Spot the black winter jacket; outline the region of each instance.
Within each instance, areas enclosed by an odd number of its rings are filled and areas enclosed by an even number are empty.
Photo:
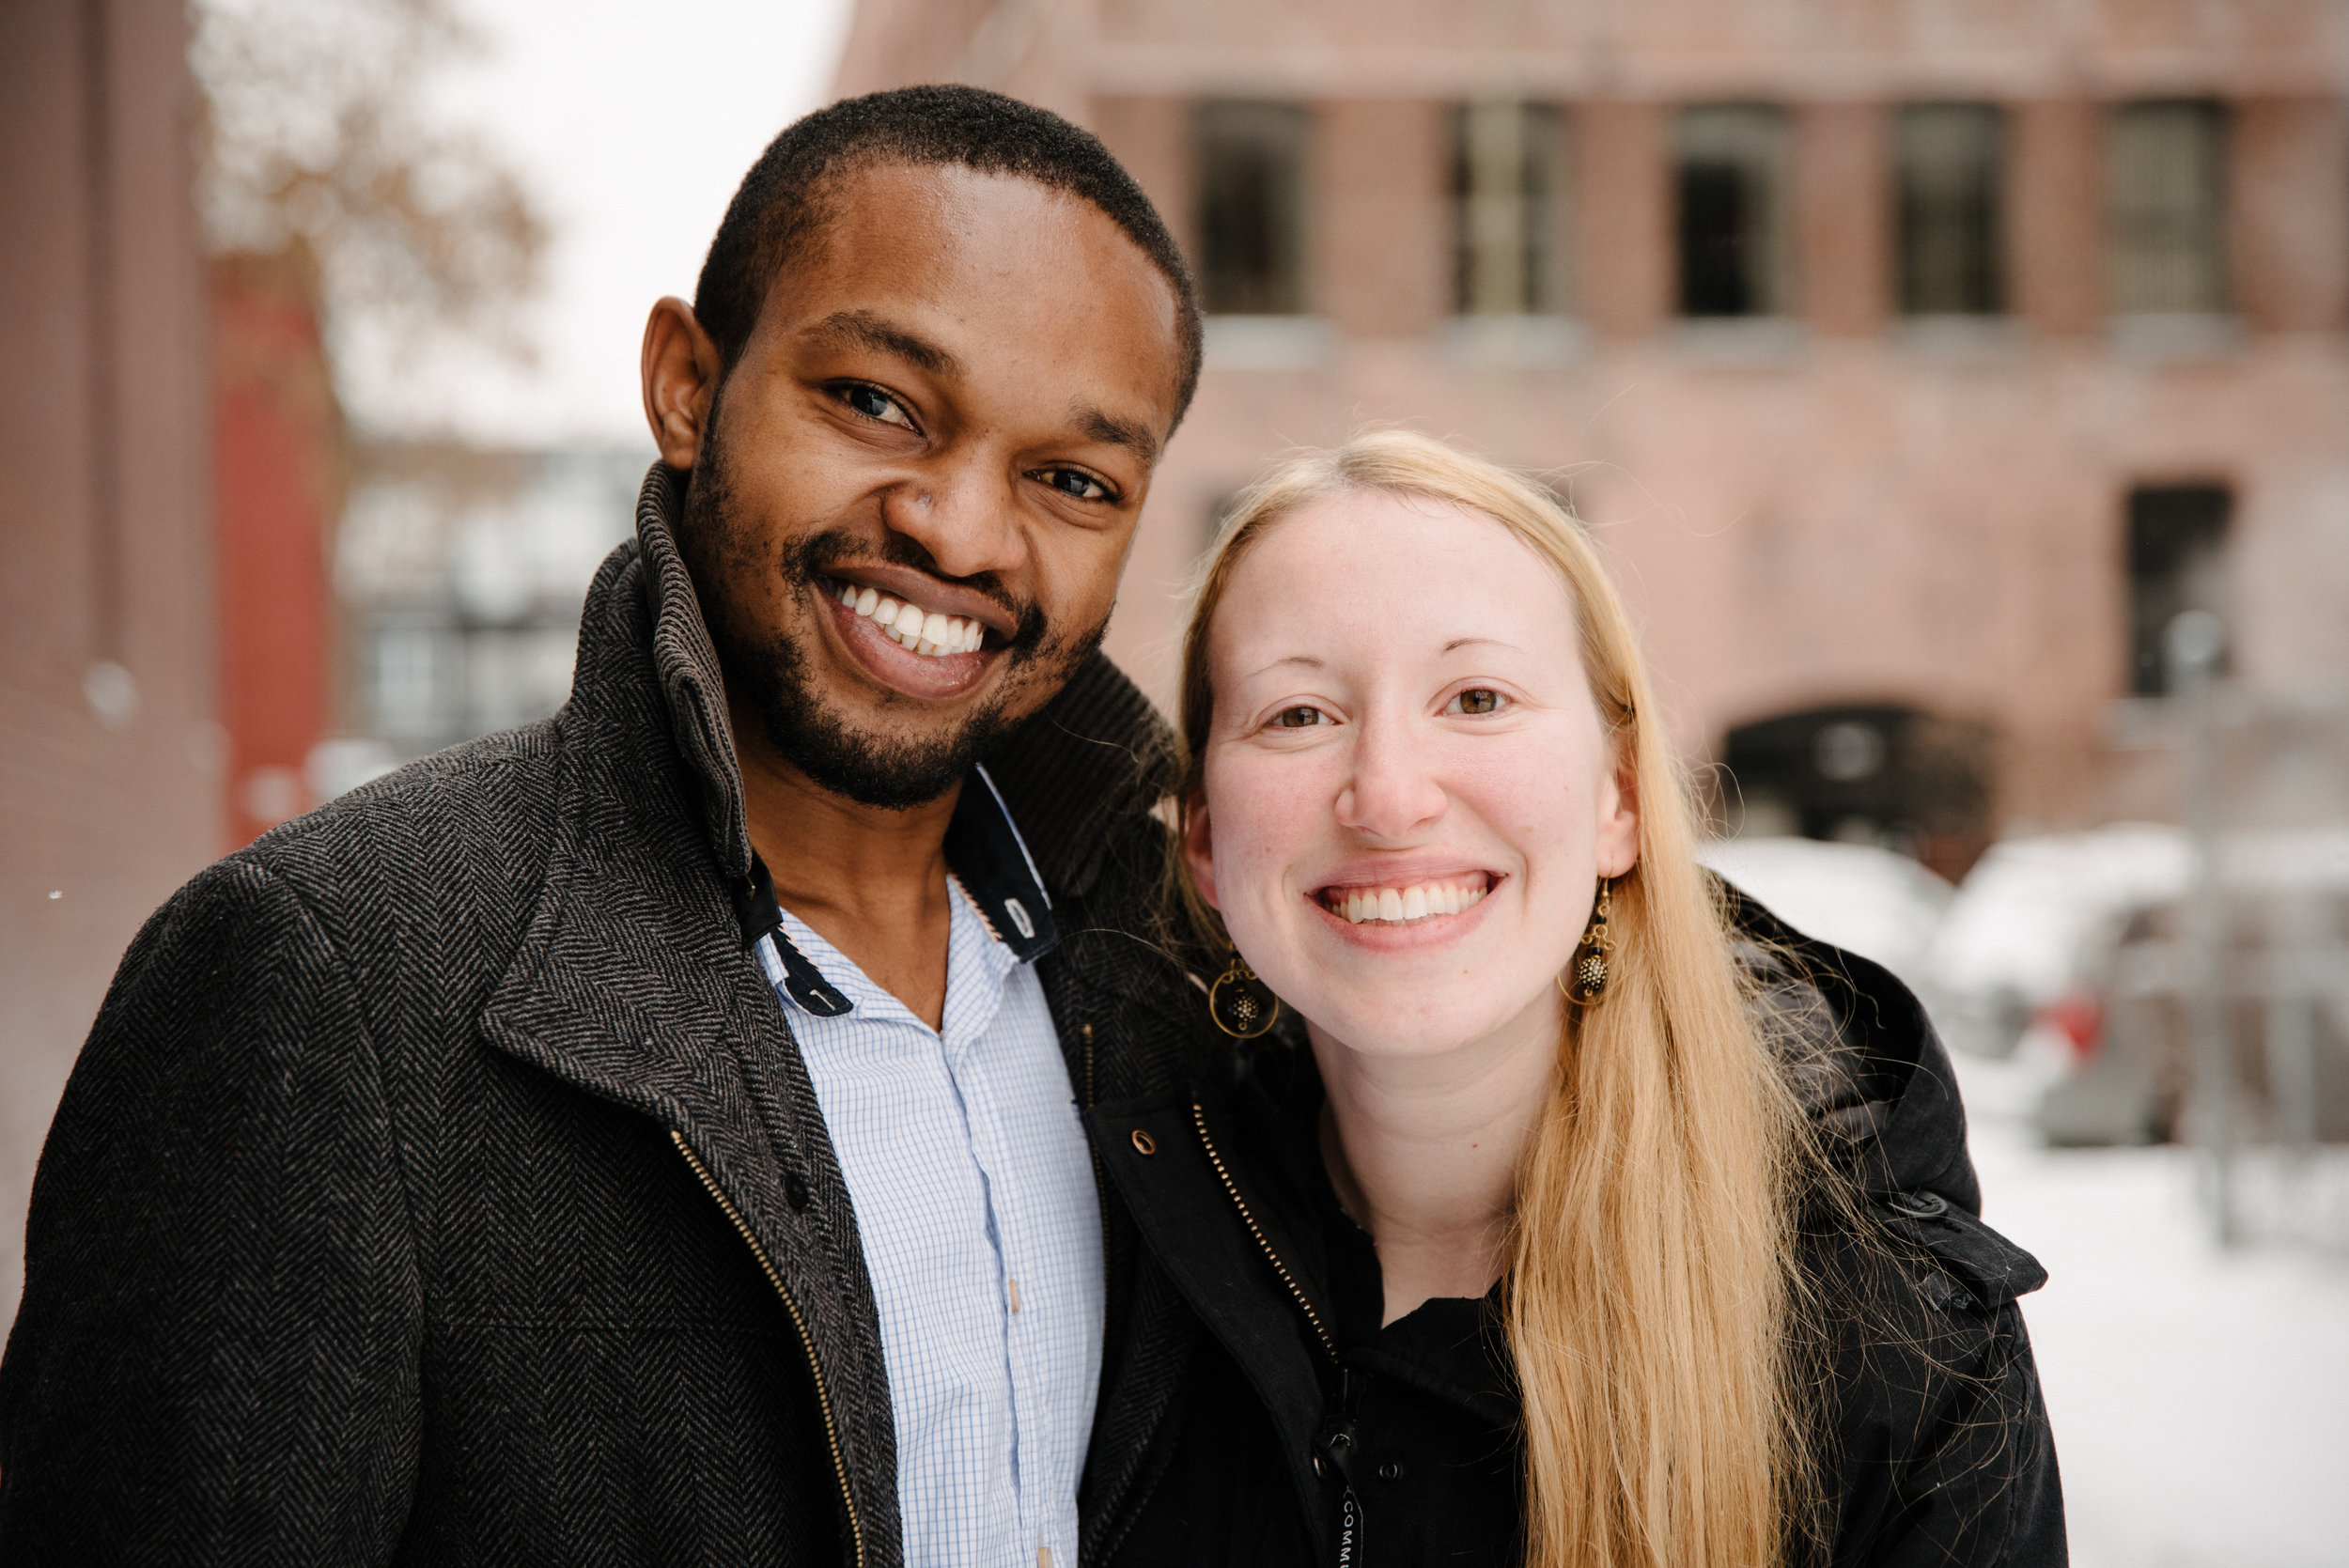
[[[1094,1110],[1089,1128],[1153,1251],[1209,1331],[1170,1424],[1170,1469],[1114,1560],[1125,1568],[1288,1568],[1308,1563],[1504,1568],[1521,1557],[1522,1470],[1517,1398],[1496,1292],[1483,1300],[1434,1299],[1386,1327],[1376,1250],[1340,1209],[1317,1150],[1322,1090],[1308,1049],[1295,1037],[1258,1048],[1221,1081]],[[2037,1263],[1982,1224],[1961,1109],[1946,1056],[1911,995],[1877,965],[1796,936],[1750,901],[1735,899],[1741,923],[1793,961],[1744,950],[1774,981],[1765,995],[1804,1026],[1799,1086],[1866,1198],[1868,1235],[1824,1204],[1804,1215],[1805,1267],[1826,1305],[1816,1440],[1826,1486],[1815,1526],[1792,1560],[1883,1568],[2061,1564],[2066,1552],[2056,1458],[2016,1297],[2045,1281]]]
[[[847,1190],[784,1013],[749,959],[732,900],[753,861],[716,660],[669,529],[678,479],[656,466],[640,503],[639,536],[606,561],[586,600],[572,698],[553,719],[427,759],[272,832],[195,877],[132,943],[63,1096],[31,1200],[25,1295],[0,1371],[0,1560],[11,1564],[896,1564],[900,1558],[891,1410],[876,1311]],[[1048,708],[987,758],[1050,890],[1063,939],[1039,970],[1080,1095],[1128,1099],[1171,1088],[1185,1032],[1205,1025],[1180,972],[1138,936],[1156,891],[1160,833],[1143,814],[1165,787],[1166,734],[1139,692],[1097,657]],[[1098,1422],[1081,1497],[1085,1557],[1097,1561],[1140,1506],[1148,1446],[1191,1343],[1188,1317],[1105,1193],[1110,1304]]]

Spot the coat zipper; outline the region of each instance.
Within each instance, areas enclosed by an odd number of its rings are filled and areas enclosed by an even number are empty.
[[[802,1343],[815,1384],[832,1463],[851,1529],[855,1568],[863,1568],[865,1551],[862,1525],[843,1457],[833,1408],[808,1328],[797,1304],[767,1253],[737,1208],[720,1188],[706,1166],[679,1132],[672,1129],[671,1137],[703,1186],[741,1235],[785,1305]]]
[[[1240,1194],[1209,1133],[1203,1107],[1194,1101],[1193,1110],[1194,1122],[1211,1163],[1249,1231],[1313,1328],[1332,1364],[1339,1362],[1334,1342],[1319,1316],[1283,1260],[1276,1252]]]
[[[1249,1231],[1313,1328],[1332,1366],[1342,1365],[1332,1338],[1283,1260],[1273,1248],[1239,1191],[1210,1135],[1202,1105],[1195,1101],[1192,1108],[1194,1122],[1210,1162]],[[1335,1568],[1357,1568],[1362,1555],[1362,1512],[1348,1466],[1339,1458],[1339,1475],[1343,1485],[1334,1560]]]

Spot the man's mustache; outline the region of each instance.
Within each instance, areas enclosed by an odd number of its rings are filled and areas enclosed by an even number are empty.
[[[796,585],[808,586],[817,577],[835,575],[862,565],[881,564],[918,571],[942,583],[979,593],[1003,611],[1016,628],[1006,645],[1015,656],[1030,656],[1047,644],[1050,629],[1040,605],[1017,598],[1004,588],[999,572],[989,571],[959,577],[942,571],[931,552],[917,540],[891,531],[875,542],[844,528],[809,535],[793,547],[786,560],[786,574]]]

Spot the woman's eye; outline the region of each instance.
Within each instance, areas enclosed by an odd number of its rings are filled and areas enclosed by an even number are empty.
[[[1484,715],[1498,711],[1504,701],[1500,693],[1490,689],[1470,689],[1456,694],[1450,702],[1444,711],[1448,714],[1466,715]]]
[[[1066,468],[1055,468],[1042,471],[1039,475],[1049,487],[1076,499],[1092,501],[1108,500],[1111,494],[1108,487],[1089,474],[1080,470]]]
[[[1301,728],[1324,724],[1330,722],[1328,716],[1315,706],[1300,705],[1281,710],[1272,721],[1274,726],[1283,728]]]
[[[848,386],[842,395],[846,402],[858,412],[876,421],[910,429],[914,428],[910,415],[896,399],[877,387],[861,383]]]

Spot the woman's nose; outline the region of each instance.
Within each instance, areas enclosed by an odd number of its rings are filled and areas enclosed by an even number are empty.
[[[1374,720],[1364,722],[1358,733],[1352,773],[1335,803],[1341,827],[1381,839],[1403,840],[1442,815],[1448,799],[1438,776],[1434,758],[1403,723]]]

